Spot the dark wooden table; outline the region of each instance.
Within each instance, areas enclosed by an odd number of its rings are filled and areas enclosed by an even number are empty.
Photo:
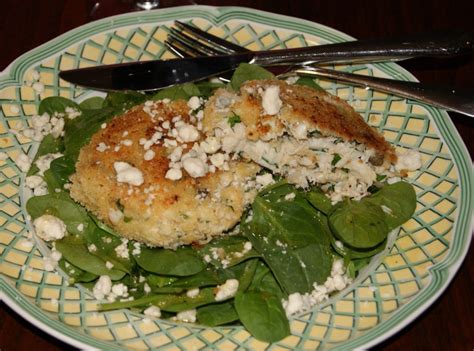
[[[244,6],[302,18],[327,25],[359,38],[380,37],[424,31],[458,28],[474,33],[474,1],[420,0],[377,1],[361,0],[357,1],[251,0],[216,0],[212,1],[196,1],[200,4],[219,6]],[[3,0],[0,4],[0,71],[21,54],[71,29],[98,18],[130,11],[133,1],[127,0]],[[470,253],[460,270],[441,298],[415,321],[399,333],[376,348],[386,350],[474,350],[474,255],[471,244]],[[67,345],[56,340],[24,320],[2,303],[0,314],[0,350],[61,350],[71,348]],[[401,63],[419,79],[424,82],[474,88],[474,57],[446,61],[420,60]],[[452,119],[467,146],[472,158],[474,151],[474,119],[451,113]],[[163,7],[191,4],[193,0],[183,1],[162,0]],[[91,14],[94,3],[99,3],[99,7]]]

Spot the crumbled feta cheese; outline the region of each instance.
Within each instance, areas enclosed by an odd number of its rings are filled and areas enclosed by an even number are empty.
[[[155,318],[157,318],[161,317],[161,309],[156,306],[151,306],[146,309],[145,309],[143,313],[147,316]]]
[[[23,172],[28,172],[31,166],[31,159],[26,155],[22,153],[15,158],[15,162],[19,169]]]
[[[45,270],[50,272],[55,270],[62,256],[60,252],[53,248],[49,256],[47,256],[43,257],[44,268]]]
[[[66,226],[62,220],[54,216],[45,214],[39,217],[34,220],[33,223],[36,235],[37,235],[42,239],[46,241],[58,240],[63,238],[66,233]]]
[[[102,123],[101,125],[101,129],[105,129],[107,127],[107,123]]]
[[[33,194],[36,196],[39,196],[48,194],[48,190],[46,182],[44,181],[42,177],[35,175],[31,176],[29,176],[25,178],[25,185],[32,190],[33,190]]]
[[[282,304],[288,317],[296,313],[308,311],[313,306],[329,298],[329,294],[335,291],[341,291],[352,281],[344,274],[345,270],[342,259],[338,260],[334,260],[331,271],[331,275],[328,277],[323,285],[313,284],[314,289],[309,293],[302,294],[298,293],[291,294],[288,296],[288,300],[282,300]]]
[[[200,292],[200,289],[198,288],[193,288],[195,289],[191,289],[186,292],[187,297],[192,298],[194,298],[198,296]]]
[[[208,154],[213,154],[219,150],[221,146],[218,139],[215,137],[209,137],[204,140],[204,141],[200,143],[200,146],[205,153]]]
[[[102,275],[104,276],[100,276],[93,288],[93,294],[96,299],[102,299],[110,293],[112,288],[112,283],[111,278],[107,275]]]
[[[274,182],[273,177],[271,173],[267,173],[265,174],[256,176],[256,182],[263,187],[264,187],[273,183]]]
[[[201,104],[200,98],[196,96],[194,96],[190,98],[187,103],[188,107],[193,110],[198,110],[196,109],[200,108]]]
[[[131,185],[138,186],[142,185],[144,181],[143,174],[138,168],[136,168],[125,162],[119,162],[114,162],[114,168],[117,174],[116,178],[118,182],[126,183]]]
[[[194,126],[189,124],[185,124],[177,128],[179,138],[184,142],[193,142],[199,139],[199,131]]]
[[[188,158],[182,161],[183,167],[190,176],[194,178],[202,177],[207,174],[208,169],[208,165],[200,159],[198,158]]]
[[[116,247],[114,249],[118,257],[126,259],[129,259],[128,240],[126,239],[122,239],[122,243]]]
[[[381,208],[386,214],[391,215],[393,213],[391,209],[388,207],[384,205],[381,205]]]
[[[44,88],[45,88],[43,83],[39,82],[34,82],[32,86],[32,87],[38,95],[39,94],[40,94],[44,92]]]
[[[35,165],[37,166],[39,170],[38,174],[42,176],[43,174],[44,176],[44,172],[50,169],[51,162],[56,159],[63,156],[61,153],[51,153],[41,156],[35,161]]]
[[[270,86],[263,91],[262,98],[262,106],[264,109],[265,114],[270,115],[276,115],[280,110],[282,106],[282,102],[279,96],[280,92],[279,86]]]
[[[118,224],[121,220],[123,218],[123,214],[120,210],[112,209],[114,208],[109,208],[108,215],[110,221],[114,224]]]
[[[110,263],[112,262],[106,261],[105,265],[107,269],[111,270],[114,266],[114,264]]]
[[[102,152],[106,151],[108,148],[108,147],[104,142],[100,142],[96,148],[97,151]]]
[[[182,178],[182,172],[180,169],[176,168],[170,168],[165,175],[166,180],[167,179],[174,180],[178,180]]]
[[[215,296],[215,300],[218,301],[222,301],[233,297],[236,293],[238,289],[239,285],[239,281],[236,279],[229,279],[223,284],[218,286],[217,288],[217,292]]]
[[[289,201],[293,200],[296,196],[296,195],[293,191],[292,193],[286,194],[284,198],[285,200]]]
[[[401,171],[401,170],[410,171],[414,171],[419,169],[422,165],[421,155],[418,151],[414,150],[407,150],[405,153],[397,155],[399,157],[395,166],[396,170]]]
[[[128,289],[126,285],[122,283],[118,283],[118,284],[113,285],[111,291],[113,294],[119,297],[127,297],[128,295]]]
[[[192,323],[196,322],[196,309],[191,309],[193,310],[188,310],[177,313],[176,318],[179,321],[190,323]]]
[[[246,252],[250,252],[248,251],[252,250],[252,243],[250,241],[246,241],[248,242],[245,242],[244,247],[244,251]]]
[[[149,161],[153,159],[155,156],[155,152],[152,150],[151,149],[147,150],[144,154],[144,159],[145,161]]]
[[[89,246],[88,244],[88,248],[87,246],[89,252],[93,253],[97,251],[97,248],[95,244],[90,244]]]

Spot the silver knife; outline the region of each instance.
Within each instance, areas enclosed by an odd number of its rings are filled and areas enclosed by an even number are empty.
[[[163,60],[146,61],[108,65],[63,71],[59,73],[60,78],[77,85],[100,90],[127,90],[150,91],[159,89],[182,83],[196,81],[212,77],[234,69],[241,63],[245,62],[258,64],[264,66],[302,63],[316,63],[320,64],[388,61],[392,61],[415,57],[445,57],[461,55],[472,51],[472,41],[467,33],[451,31],[441,33],[413,36],[409,38],[365,40],[347,42],[290,49],[263,51],[245,52],[229,55]]]

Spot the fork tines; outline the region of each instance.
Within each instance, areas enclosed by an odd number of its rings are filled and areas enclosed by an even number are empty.
[[[174,21],[177,28],[171,28],[168,38],[165,42],[166,45],[172,52],[181,57],[210,56],[236,53],[237,52],[245,52],[250,50],[213,35],[193,26],[179,21]]]

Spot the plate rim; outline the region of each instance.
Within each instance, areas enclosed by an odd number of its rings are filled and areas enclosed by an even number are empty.
[[[62,52],[71,44],[63,43],[63,39],[91,30],[96,34],[112,30],[118,27],[125,27],[120,23],[116,23],[126,19],[132,20],[133,24],[138,25],[141,21],[132,18],[141,18],[152,17],[157,13],[173,13],[182,12],[186,13],[185,18],[197,17],[193,12],[198,12],[215,25],[228,20],[225,16],[232,16],[239,12],[249,15],[256,15],[258,18],[244,18],[259,23],[259,16],[269,21],[272,17],[278,19],[285,19],[296,24],[300,24],[304,27],[316,27],[321,28],[345,40],[349,40],[354,38],[338,30],[319,23],[299,18],[250,8],[234,6],[219,7],[203,5],[189,5],[176,7],[159,9],[147,12],[136,12],[121,14],[93,21],[70,30],[24,53],[10,63],[0,74],[0,89],[13,82],[18,83],[25,72],[19,68],[22,63],[29,67],[28,61],[38,62],[36,55],[48,55],[42,50],[48,47],[57,54]],[[397,318],[390,318],[381,322],[358,337],[335,346],[335,349],[351,347],[364,348],[376,345],[394,335],[411,323],[433,304],[444,292],[461,266],[468,252],[472,236],[465,232],[473,231],[473,217],[462,222],[464,228],[459,229],[460,212],[458,213],[452,230],[453,236],[459,231],[467,234],[463,236],[463,241],[457,244],[462,247],[457,250],[452,249],[451,244],[447,255],[439,262],[429,268],[430,282],[416,294],[415,298],[396,310]],[[466,196],[461,192],[459,199],[461,207],[465,208],[465,212],[472,208],[472,189],[474,185],[472,170],[465,172],[461,175],[461,166],[466,167],[469,159],[467,149],[457,130],[448,115],[445,111],[426,106],[429,111],[437,131],[437,135],[448,147],[456,168],[460,189],[469,191]],[[2,275],[0,281],[2,287],[0,298],[17,313],[29,322],[55,337],[73,346],[88,347],[98,343],[102,347],[112,345],[118,347],[115,343],[99,340],[84,333],[79,336],[83,339],[88,339],[87,345],[54,329],[56,322],[64,326],[63,322],[48,318],[49,323],[40,320],[38,316],[34,316],[34,311],[26,312],[21,308],[18,299],[4,293],[3,285],[15,290]],[[400,78],[416,81],[415,77],[402,67],[392,63],[381,63],[376,66],[400,74]],[[279,22],[278,28],[294,31],[299,31],[293,26],[289,28]],[[30,305],[38,310],[38,314],[44,316],[47,312],[35,305]],[[423,298],[427,299],[417,306],[412,306],[415,301]],[[432,294],[434,281],[439,280],[439,285]],[[77,331],[67,324],[72,334],[77,335]],[[80,43],[83,39],[74,39],[75,43]],[[24,296],[20,295],[24,302],[29,303]],[[13,71],[18,73],[14,76],[10,75]],[[461,200],[467,200],[467,205]],[[388,329],[383,332],[379,329]],[[452,148],[457,148],[456,153]]]

